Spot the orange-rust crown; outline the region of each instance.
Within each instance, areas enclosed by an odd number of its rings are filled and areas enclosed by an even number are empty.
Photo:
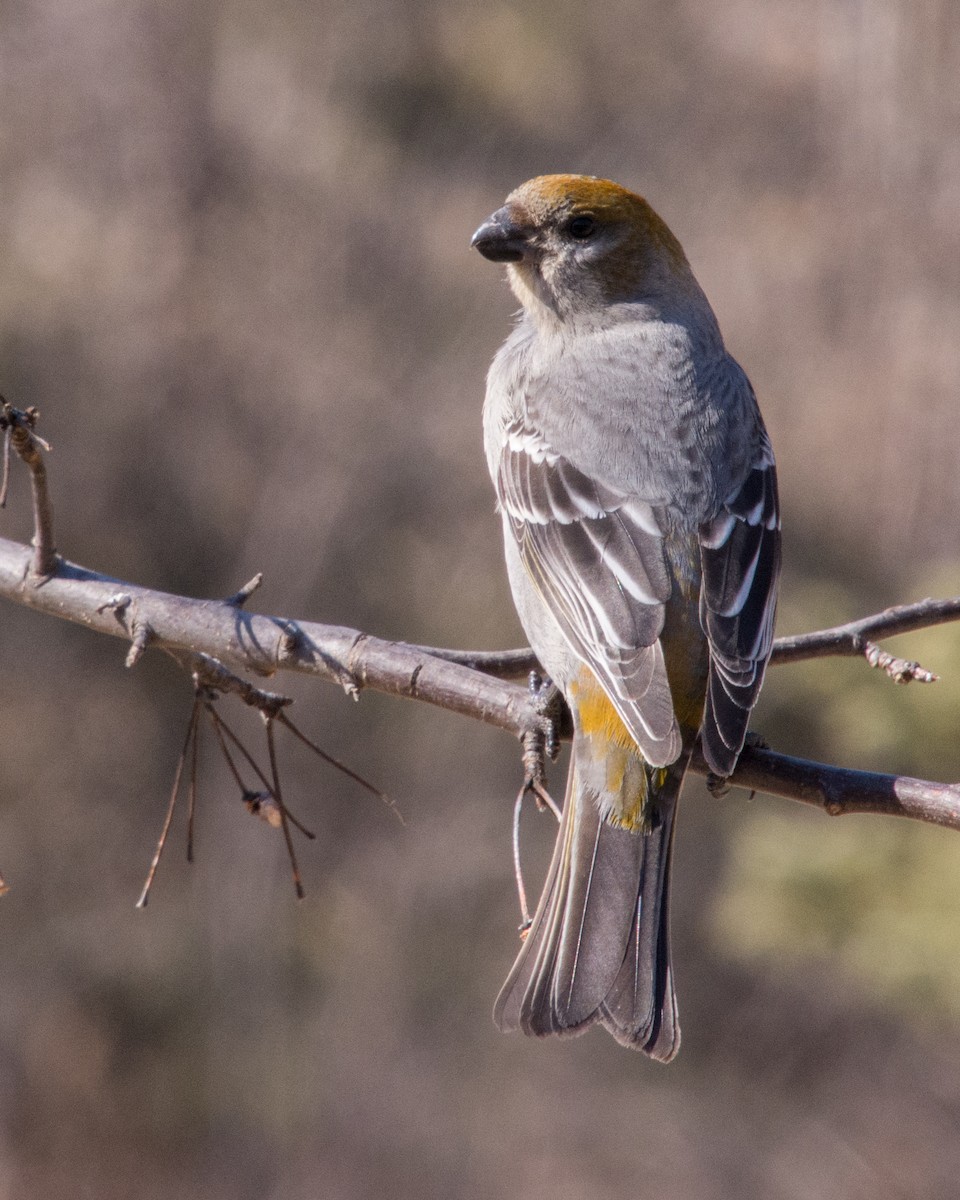
[[[679,242],[666,224],[643,197],[612,181],[598,177],[572,174],[551,174],[534,178],[519,186],[507,197],[506,206],[521,211],[532,225],[540,226],[574,212],[589,212],[601,219],[627,221],[634,225],[637,232],[660,244],[670,257],[686,266],[686,258]]]

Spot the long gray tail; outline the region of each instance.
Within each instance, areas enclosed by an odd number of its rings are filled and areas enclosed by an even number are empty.
[[[528,936],[495,1004],[494,1019],[499,1028],[539,1036],[577,1034],[599,1020],[621,1044],[641,1050],[661,1061],[669,1061],[679,1049],[680,1035],[669,948],[669,878],[676,804],[686,760],[667,768],[666,782],[655,790],[654,827],[646,834],[615,827],[601,817],[596,798],[580,783],[575,761],[571,766],[561,825],[543,892]]]

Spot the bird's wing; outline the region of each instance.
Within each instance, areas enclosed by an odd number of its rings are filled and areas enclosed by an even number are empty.
[[[702,737],[703,750],[711,770],[724,777],[732,772],[745,738],[750,713],[757,699],[772,646],[777,585],[780,563],[780,524],[774,455],[765,432],[761,431],[751,468],[742,484],[726,499],[717,516],[700,528],[700,541],[703,578],[700,602],[700,620],[710,644],[710,663]]]
[[[664,604],[671,592],[660,529],[650,506],[595,482],[550,448],[544,437],[519,418],[509,425],[497,469],[497,490],[529,577],[575,652],[588,664],[651,765],[671,763],[680,754],[681,743],[659,638],[664,622]]]

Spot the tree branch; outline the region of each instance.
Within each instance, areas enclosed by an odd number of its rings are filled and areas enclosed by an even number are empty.
[[[937,678],[914,662],[894,658],[877,647],[871,638],[893,636],[960,619],[960,596],[938,600],[929,598],[912,604],[892,607],[873,615],[835,627],[807,634],[777,639],[771,659],[771,663],[791,663],[807,659],[829,656],[865,657],[870,665],[882,669],[898,682],[908,682],[912,679],[930,683]]]
[[[49,444],[34,431],[39,415],[37,408],[18,410],[0,396],[0,430],[3,434],[3,480],[0,486],[0,508],[5,504],[9,469],[10,447],[14,449],[30,471],[35,528],[33,557],[29,571],[35,580],[41,580],[52,573],[56,564],[56,553],[53,534],[53,509],[49,494],[43,452],[51,450]]]
[[[748,746],[742,752],[735,772],[729,782],[738,786],[782,797],[817,807],[832,816],[862,813],[904,817],[953,829],[960,829],[960,785],[921,780],[910,777],[847,769]],[[699,774],[708,774],[705,762],[699,754],[691,767]]]
[[[523,739],[543,726],[543,709],[534,691],[509,681],[537,662],[527,649],[496,653],[442,651],[380,639],[353,629],[244,612],[237,596],[221,601],[190,599],[132,585],[60,560],[54,573],[38,585],[31,581],[32,550],[21,544],[0,538],[0,597],[134,643],[143,644],[187,654],[187,663],[196,666],[196,655],[208,656],[237,669],[266,677],[284,669],[311,674],[336,684],[355,697],[364,687],[433,704],[491,724]],[[960,830],[960,786],[840,768],[749,747],[743,753],[730,783],[817,806],[833,815],[856,812],[898,815]],[[960,599],[906,605],[841,627],[777,641],[773,662],[789,662],[832,654],[856,654],[855,639],[867,632],[892,634],[960,618]],[[691,768],[701,775],[709,774],[705,762],[697,757]]]
[[[960,596],[939,600],[927,599],[907,605],[897,606],[852,622],[819,631],[775,639],[770,665],[778,665],[831,656],[864,657],[870,665],[883,670],[898,682],[918,681],[933,682],[938,677],[913,662],[894,657],[879,649],[870,638],[890,637],[960,619]],[[524,678],[539,666],[535,656],[528,647],[496,652],[485,652],[417,647],[427,653],[501,678],[514,679]]]
[[[530,726],[535,705],[526,690],[410,645],[380,639],[353,629],[247,613],[231,602],[191,599],[136,586],[61,560],[54,574],[38,586],[28,586],[32,553],[28,547],[0,537],[0,595],[32,609],[75,622],[102,633],[132,641],[137,629],[149,628],[151,646],[208,655],[235,668],[267,677],[282,669],[315,675],[338,685],[354,696],[364,687],[437,705],[521,735]]]

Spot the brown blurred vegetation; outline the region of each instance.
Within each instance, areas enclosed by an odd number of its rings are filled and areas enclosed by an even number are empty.
[[[960,358],[960,10],[948,0],[748,0],[498,4],[275,0],[3,0],[1,148],[0,389],[18,406],[41,406],[63,551],[82,564],[169,590],[223,596],[263,569],[263,608],[431,643],[491,647],[518,644],[478,429],[485,368],[510,323],[511,300],[498,273],[467,249],[471,231],[521,179],[552,169],[606,174],[645,192],[679,235],[762,402],[781,462],[787,568],[779,628],[792,632],[957,587],[960,490],[956,436]],[[0,906],[0,1197],[359,1198],[370,1197],[671,1198],[955,1197],[960,1173],[960,842],[951,834],[866,818],[834,822],[767,799],[713,801],[689,787],[676,865],[675,945],[685,1048],[668,1070],[622,1051],[600,1033],[559,1045],[502,1038],[489,1009],[517,945],[508,820],[520,762],[510,740],[452,716],[366,694],[356,707],[331,690],[290,681],[303,727],[387,788],[407,816],[404,829],[366,795],[289,747],[289,800],[320,835],[301,855],[309,899],[295,904],[279,837],[241,811],[222,770],[205,772],[196,865],[184,866],[180,821],[147,912],[134,912],[189,708],[189,683],[157,655],[126,674],[119,645],[7,606],[0,613],[0,863],[13,889]],[[959,775],[960,647],[950,627],[894,644],[946,676],[935,688],[899,690],[857,662],[822,662],[772,673],[757,724],[779,749],[944,779]],[[19,474],[0,533],[29,537],[26,485]],[[527,825],[532,874],[553,833],[531,816]]]

